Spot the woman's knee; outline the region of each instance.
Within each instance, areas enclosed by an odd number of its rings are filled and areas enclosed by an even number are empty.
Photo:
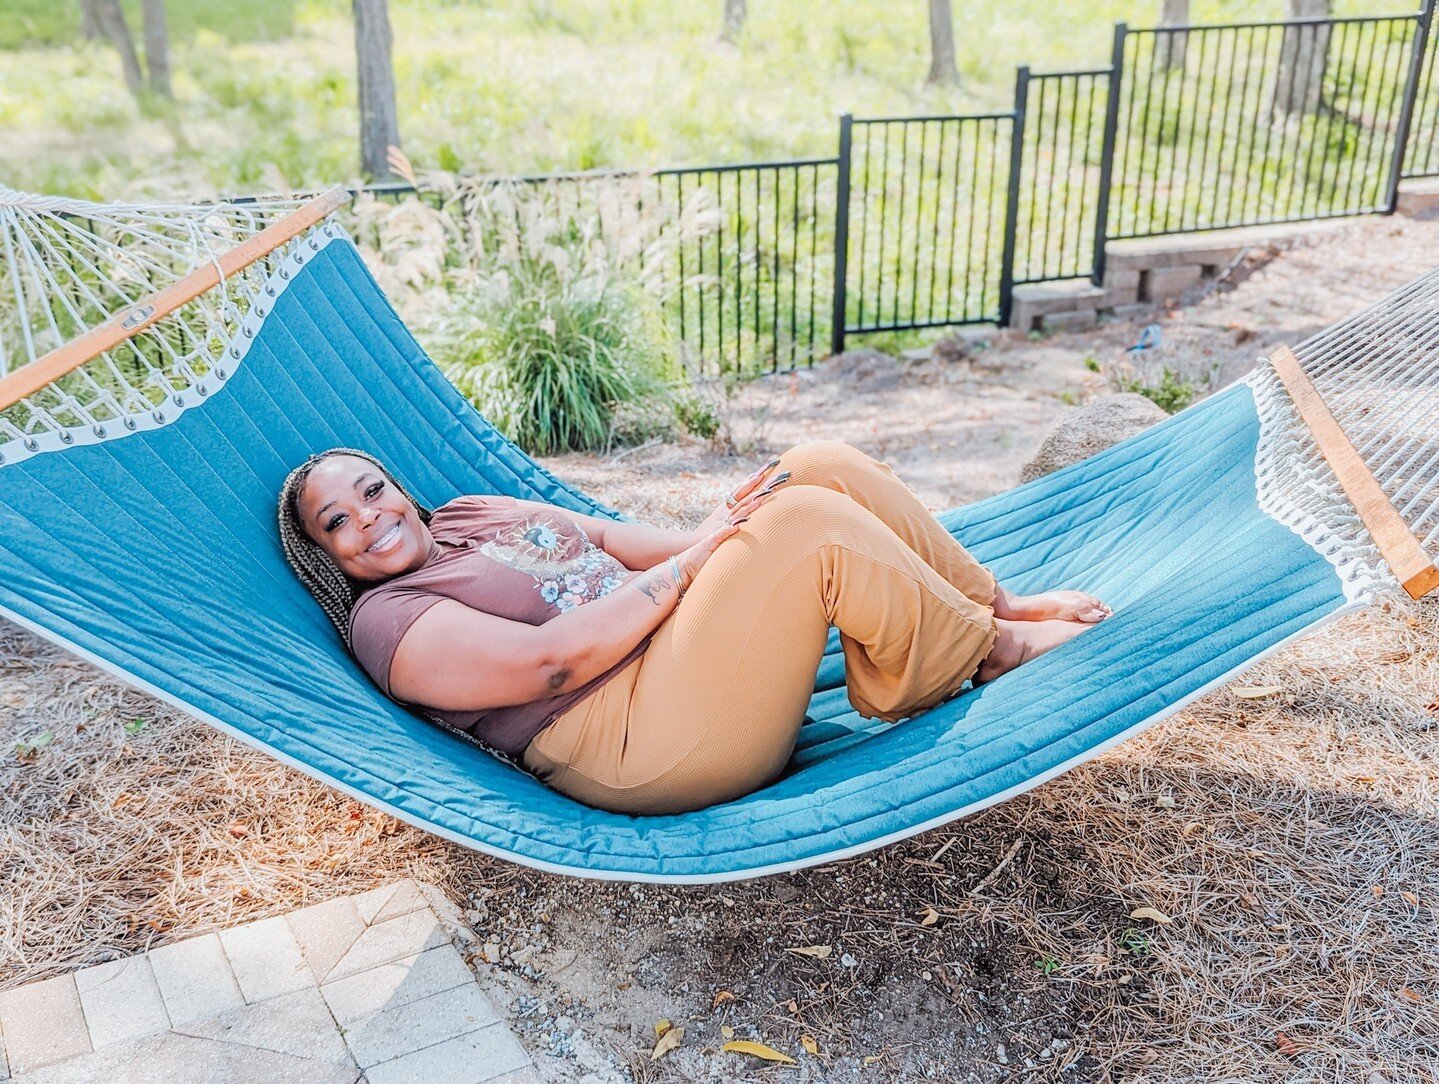
[[[745,525],[758,537],[778,539],[785,546],[817,545],[836,540],[842,540],[854,531],[856,519],[869,515],[866,510],[846,495],[826,486],[802,483],[792,478],[768,497],[750,515],[750,522]]]
[[[834,488],[833,481],[844,481],[858,471],[874,468],[876,462],[864,452],[845,442],[836,440],[813,440],[797,444],[782,454],[779,470],[791,472],[790,484],[813,485]]]

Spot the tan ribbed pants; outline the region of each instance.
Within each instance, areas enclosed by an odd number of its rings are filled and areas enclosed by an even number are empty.
[[[888,466],[841,442],[815,440],[786,451],[774,473],[789,470],[792,476],[764,500],[738,534],[721,543],[640,657],[554,721],[528,746],[523,761],[542,781],[586,804],[619,812],[657,814],[689,811],[738,797],[773,781],[787,765],[806,711],[831,624],[840,630],[849,700],[860,714],[893,722],[931,707],[956,693],[993,647],[998,632],[991,607],[996,593],[995,578],[957,543]]]

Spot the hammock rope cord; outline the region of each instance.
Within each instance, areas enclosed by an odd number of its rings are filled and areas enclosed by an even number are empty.
[[[279,200],[242,204],[143,207],[34,196],[0,187],[0,245],[9,266],[0,293],[0,378],[59,349],[210,263],[217,268],[219,256],[301,206],[299,201]],[[307,243],[309,231],[232,274],[217,274],[217,287],[0,412],[0,455],[11,461],[42,449],[71,444],[79,431],[104,440],[108,424],[134,431],[138,420],[151,415],[157,424],[189,405],[202,385],[206,394],[225,378],[224,356],[245,317],[262,299],[267,281],[297,244]]]

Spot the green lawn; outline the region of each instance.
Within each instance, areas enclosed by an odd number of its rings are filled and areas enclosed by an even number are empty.
[[[716,44],[720,0],[678,5],[640,0],[391,0],[404,148],[420,168],[506,173],[613,166],[716,163],[834,153],[837,116],[1007,109],[1017,63],[1045,70],[1107,64],[1112,21],[1152,22],[1159,0],[1090,0],[1081,16],[1052,0],[954,0],[961,89],[940,91],[923,87],[928,48],[925,2],[757,0],[738,49]],[[0,0],[0,182],[21,189],[107,199],[305,188],[358,179],[351,5],[337,0],[169,1],[176,102],[135,104],[123,87],[112,50],[80,41],[75,0]],[[1282,0],[1195,0],[1196,21],[1282,16]],[[1337,5],[1346,14],[1396,10],[1351,0]],[[138,2],[128,0],[127,12],[138,27]]]

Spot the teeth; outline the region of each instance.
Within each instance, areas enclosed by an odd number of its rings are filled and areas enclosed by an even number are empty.
[[[394,542],[398,540],[399,532],[399,525],[395,524],[379,538],[373,542],[369,548],[370,551],[378,551],[386,549]]]

